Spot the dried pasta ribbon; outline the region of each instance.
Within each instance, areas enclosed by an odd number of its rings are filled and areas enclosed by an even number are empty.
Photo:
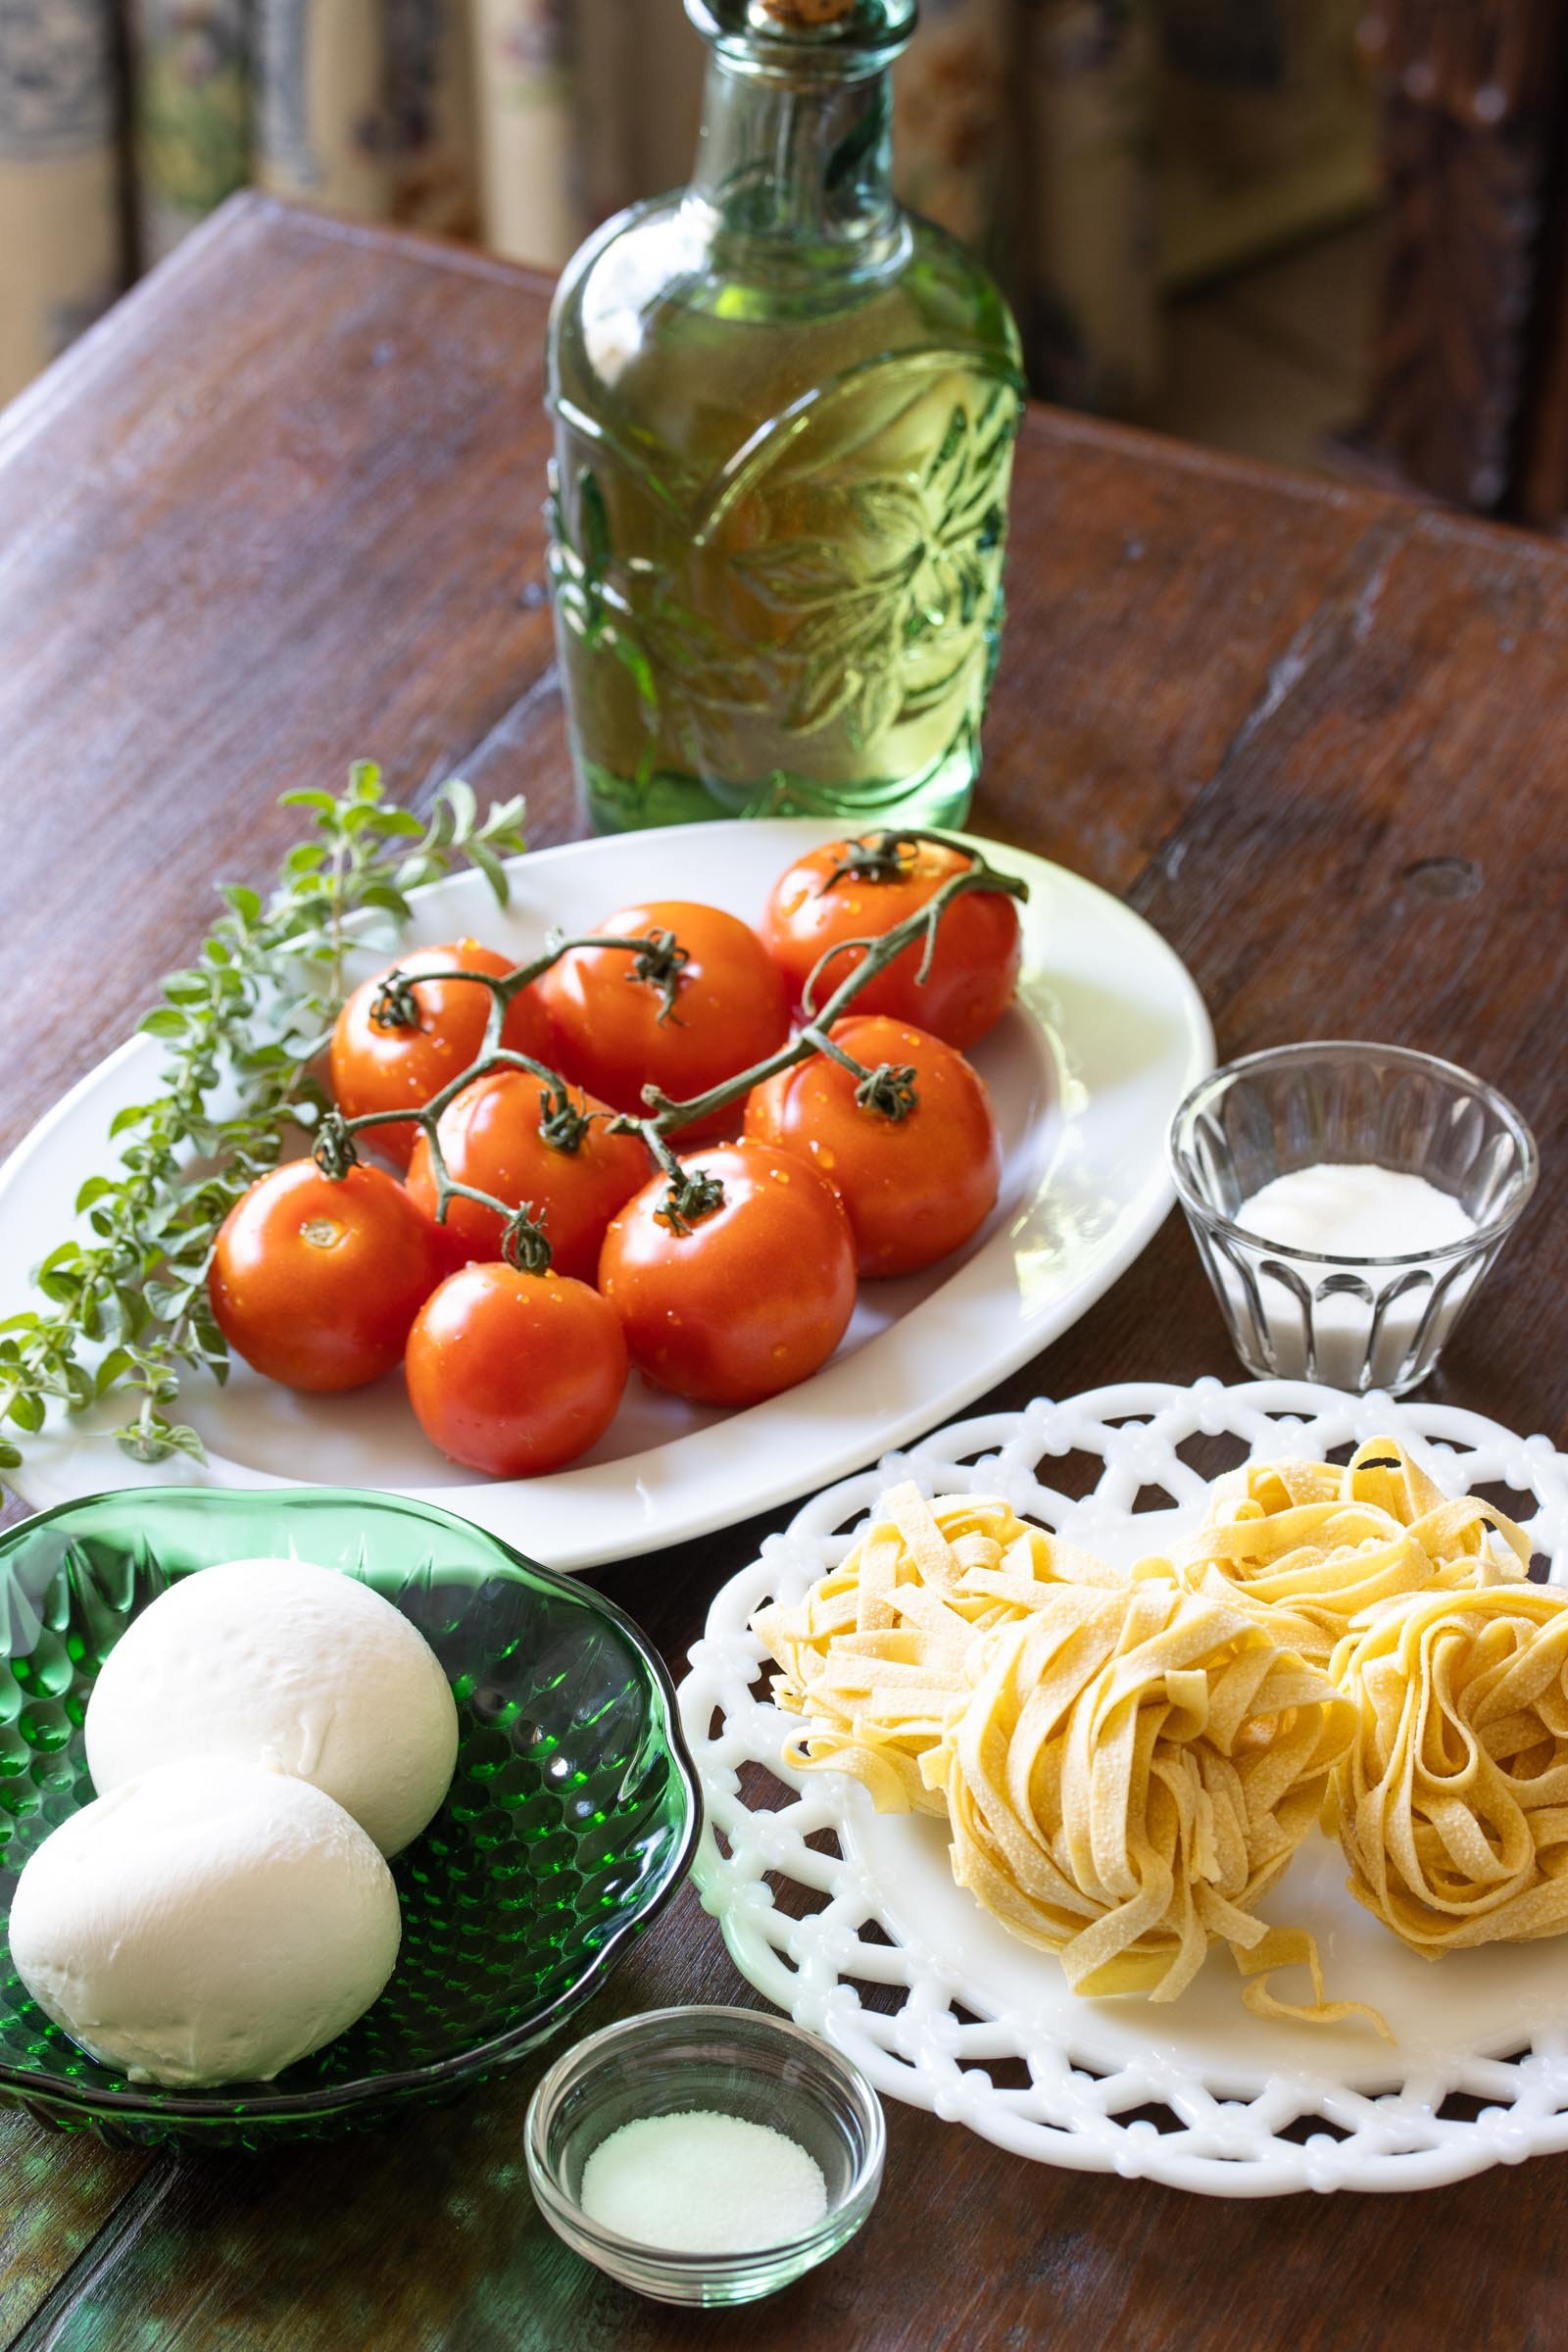
[[[1251,1980],[1243,1988],[1243,2004],[1252,2013],[1268,2019],[1315,2025],[1365,2023],[1391,2044],[1395,2037],[1382,2014],[1366,2002],[1326,1998],[1319,1955],[1314,1937],[1303,1929],[1271,1929],[1261,1942],[1249,1949],[1233,1944],[1233,1955],[1243,1976]],[[1303,1965],[1309,1972],[1313,1997],[1307,2004],[1283,2001],[1271,1988],[1270,1979],[1279,1970]]]
[[[1354,1896],[1412,1947],[1431,1955],[1499,1940],[1531,1940],[1568,1931],[1568,1594],[1527,1584],[1416,1595],[1351,1629],[1333,1656],[1332,1677],[1356,1711],[1355,1737],[1332,1775],[1331,1793]]]
[[[1372,1608],[1421,1591],[1482,1589],[1524,1580],[1530,1560],[1530,1541],[1507,1516],[1476,1498],[1448,1500],[1404,1450],[1390,1440],[1375,1440],[1361,1446],[1346,1468],[1304,1461],[1250,1466],[1217,1482],[1212,1502],[1200,1532],[1176,1560],[1176,1574],[1190,1590],[1243,1610],[1314,1664],[1326,1666],[1351,1620]]]
[[[757,1613],[752,1626],[782,1670],[771,1686],[776,1704],[810,1721],[785,1752],[791,1764],[845,1770],[865,1783],[880,1808],[942,1812],[943,1799],[920,1781],[919,1758],[940,1737],[947,1712],[968,1695],[966,1658],[975,1637],[1032,1611],[1043,1596],[1068,1584],[1092,1588],[1126,1582],[1092,1556],[1020,1520],[1004,1501],[961,1495],[927,1502],[911,1482],[884,1493],[869,1526],[837,1569],[820,1578],[794,1606],[774,1604]]]
[[[1326,2021],[1371,2011],[1322,2000],[1314,1947],[1304,1932],[1270,1930],[1253,1909],[1316,1822],[1332,1769],[1349,1752],[1355,1715],[1328,1678],[1274,1642],[1251,1618],[1152,1576],[1112,1591],[1052,1593],[1030,1617],[992,1633],[976,1645],[973,1694],[922,1759],[922,1778],[944,1794],[952,1828],[953,1874],[1014,1935],[1059,1956],[1070,1986],[1083,1995],[1146,1992],[1152,2001],[1173,2001],[1197,1974],[1213,1939],[1224,1940],[1253,1972],[1305,1961],[1314,1969],[1315,2005],[1289,2010],[1258,1984],[1248,1994],[1263,2011]]]

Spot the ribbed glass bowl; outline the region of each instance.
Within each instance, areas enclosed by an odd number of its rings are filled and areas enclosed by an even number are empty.
[[[408,1616],[439,1656],[458,1701],[462,1741],[451,1790],[428,1830],[392,1863],[405,1921],[398,1966],[382,1996],[345,2034],[270,2082],[185,2091],[133,2082],[85,2054],[31,2002],[15,1972],[0,1923],[0,2097],[62,2129],[89,2128],[120,2144],[262,2147],[383,2125],[410,2104],[447,2099],[520,2062],[583,2003],[686,1874],[700,1822],[700,1799],[664,1667],[630,1619],[588,1587],[536,1566],[500,1541],[438,1508],[380,1494],[334,1490],[232,1490],[138,1489],[57,1506],[0,1536],[0,1922],[7,1922],[20,1869],[49,1831],[91,1798],[81,1724],[94,1678],[124,1628],[172,1581],[232,1557],[293,1556],[360,1576]]]
[[[1494,1087],[1456,1065],[1413,1050],[1353,1041],[1323,1041],[1267,1049],[1221,1067],[1197,1084],[1174,1115],[1168,1152],[1176,1190],[1242,1363],[1258,1377],[1304,1378],[1362,1395],[1375,1388],[1399,1396],[1427,1378],[1531,1198],[1540,1168],[1536,1144],[1522,1116]],[[1280,1245],[1249,1227],[1248,1202],[1282,1175],[1328,1164],[1369,1165],[1423,1178],[1460,1204],[1474,1230],[1454,1243],[1373,1257]]]

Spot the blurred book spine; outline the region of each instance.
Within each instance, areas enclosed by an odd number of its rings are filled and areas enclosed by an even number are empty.
[[[207,214],[249,179],[251,168],[251,61],[248,0],[131,0],[129,15],[133,142],[139,252],[144,267],[162,259]]]
[[[1020,240],[1029,281],[1019,289],[1018,308],[1032,384],[1045,396],[1081,408],[1123,414],[1136,411],[1154,388],[1160,362],[1160,321],[1152,159],[1154,81],[1152,32],[1142,0],[1027,0],[1024,13],[1027,184]]]
[[[518,261],[554,268],[567,260],[589,225],[576,106],[570,10],[565,0],[476,0],[484,242],[495,250]]]
[[[648,101],[643,77],[647,0],[635,16],[623,0],[574,0],[575,101],[581,156],[582,203],[587,220],[593,225],[617,213],[646,190],[640,184],[637,157],[639,125]],[[691,46],[701,48],[694,33]]]
[[[480,207],[475,147],[475,86],[474,21],[471,0],[386,0],[386,72],[392,158],[392,206],[395,219],[446,234],[470,238],[478,235]]]
[[[257,177],[272,193],[352,216],[379,219],[390,216],[395,185],[395,160],[389,121],[384,0],[256,0],[256,48],[259,83]]]
[[[1245,266],[1263,253],[1370,210],[1379,190],[1376,109],[1356,39],[1363,0],[1154,0],[1162,52],[1159,111],[1164,282],[1178,286]],[[1474,13],[1472,0],[1458,0],[1436,11],[1456,27]]]
[[[632,122],[637,195],[662,194],[690,180],[700,126],[709,51],[688,19],[683,0],[638,0],[635,9],[627,12],[633,37],[628,61],[638,96]]]
[[[22,387],[113,299],[121,282],[122,249],[117,142],[112,0],[0,0],[0,400]]]
[[[899,192],[906,203],[989,258],[999,259],[1006,207],[1005,175],[1013,139],[1010,65],[1015,33],[1015,0],[923,0],[917,33],[895,70],[895,155]]]

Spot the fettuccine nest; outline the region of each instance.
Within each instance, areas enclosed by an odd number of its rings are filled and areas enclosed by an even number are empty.
[[[1353,1894],[1408,1944],[1431,1955],[1494,1941],[1534,1940],[1568,1930],[1568,1595],[1529,1584],[1486,1591],[1435,1593],[1404,1602],[1346,1638],[1333,1661],[1333,1679],[1357,1711],[1356,1739],[1333,1774],[1333,1795]]]
[[[958,1495],[929,1504],[909,1483],[883,1494],[871,1523],[838,1569],[818,1581],[796,1607],[774,1605],[758,1613],[752,1627],[783,1669],[771,1688],[780,1707],[809,1717],[809,1728],[789,1750],[790,1761],[847,1771],[866,1784],[879,1810],[944,1811],[944,1800],[921,1783],[918,1760],[941,1737],[948,1713],[968,1691],[967,1660],[975,1637],[1032,1612],[1044,1594],[1065,1583],[1118,1587],[1125,1581],[1092,1556],[1022,1521],[1003,1502]]]
[[[1018,1936],[1059,1955],[1070,1986],[1082,1994],[1144,1992],[1156,2001],[1174,2000],[1197,1973],[1213,1938],[1227,1941],[1248,1975],[1304,1961],[1313,1968],[1317,1998],[1309,2011],[1286,2009],[1260,1982],[1247,1987],[1249,2004],[1270,2014],[1346,2017],[1349,2004],[1324,2004],[1309,1936],[1267,1928],[1252,1909],[1316,1824],[1332,1769],[1349,1751],[1355,1714],[1325,1675],[1275,1644],[1251,1619],[1152,1576],[1114,1592],[1062,1591],[975,1651],[973,1690],[922,1766],[926,1780],[943,1790],[952,1826],[954,1876]]]
[[[1529,1567],[1530,1543],[1510,1519],[1475,1498],[1449,1500],[1392,1440],[1365,1444],[1343,1470],[1331,1464],[1297,1462],[1252,1466],[1219,1480],[1199,1535],[1175,1559],[1176,1574],[1191,1590],[1242,1609],[1312,1663],[1326,1665],[1353,1619],[1384,1602],[1432,1590],[1464,1591],[1522,1581]]]

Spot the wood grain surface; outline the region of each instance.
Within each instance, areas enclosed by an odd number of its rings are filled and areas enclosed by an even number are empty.
[[[4,1146],[125,1032],[156,980],[202,933],[216,878],[262,883],[296,827],[275,797],[373,755],[412,798],[456,768],[486,792],[528,792],[536,845],[577,833],[542,583],[540,352],[548,288],[507,267],[240,199],[0,420],[0,967],[10,1011]],[[1502,1084],[1537,1126],[1548,1172],[1527,1225],[1446,1357],[1436,1392],[1563,1442],[1568,1422],[1568,1098],[1559,1075],[1568,976],[1568,555],[1540,542],[1040,411],[1020,449],[1009,571],[1010,620],[976,824],[1125,893],[1192,964],[1228,1054],[1296,1036],[1367,1034],[1450,1054]],[[860,2239],[790,2293],[745,2314],[672,2315],[635,2301],[565,2252],[534,2215],[521,2166],[528,2074],[394,2134],[260,2160],[144,2159],[0,2118],[0,2327],[11,2343],[79,2352],[622,2351],[694,2345],[870,2352],[1112,2344],[1129,2352],[1409,2352],[1567,2344],[1568,2167],[1543,2160],[1420,2197],[1220,2201],[1027,2165],[914,2111],[891,2108],[888,2186]],[[1174,1219],[1094,1313],[990,1401],[1129,1379],[1236,1371],[1188,1238]],[[600,1574],[679,1669],[712,1592],[774,1520]],[[688,1888],[581,2023],[676,2000],[750,1998]]]

